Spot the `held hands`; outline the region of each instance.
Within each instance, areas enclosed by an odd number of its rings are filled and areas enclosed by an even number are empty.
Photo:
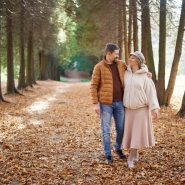
[[[158,109],[154,109],[153,111],[152,109],[152,114],[154,119],[158,119],[159,113],[158,114]]]
[[[100,109],[99,104],[95,104],[94,107],[95,112],[99,115],[100,115]]]

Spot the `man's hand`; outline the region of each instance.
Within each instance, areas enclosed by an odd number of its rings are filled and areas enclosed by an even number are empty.
[[[147,72],[147,76],[150,78],[152,78],[152,73],[151,72]]]
[[[94,107],[95,112],[99,115],[100,115],[100,109],[99,104],[95,104]]]
[[[158,111],[158,109],[154,109],[153,111],[152,109],[152,114],[154,119],[157,119],[159,114]]]

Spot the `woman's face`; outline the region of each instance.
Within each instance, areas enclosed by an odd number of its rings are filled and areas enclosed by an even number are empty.
[[[139,67],[138,58],[133,55],[131,55],[129,59],[129,65],[132,67],[137,67],[135,66]]]

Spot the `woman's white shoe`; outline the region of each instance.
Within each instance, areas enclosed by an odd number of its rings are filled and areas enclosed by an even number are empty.
[[[128,167],[130,168],[134,168],[134,161],[131,161],[127,160]]]
[[[139,156],[138,152],[137,152],[133,160],[135,161],[133,162],[138,162],[139,160]]]

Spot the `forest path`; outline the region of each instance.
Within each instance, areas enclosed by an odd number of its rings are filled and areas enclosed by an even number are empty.
[[[101,143],[101,136],[99,120],[98,116],[94,113],[90,96],[90,83],[65,83],[49,80],[47,81],[37,81],[38,85],[34,85],[34,88],[27,91],[21,92],[26,96],[12,96],[14,95],[5,96],[5,99],[11,102],[10,104],[4,103],[0,103],[0,184],[15,185],[25,184],[29,185],[38,184],[50,184],[54,185],[59,184],[90,184],[132,184],[136,183],[145,184],[173,184],[177,183],[182,184],[185,182],[185,161],[184,157],[185,127],[185,120],[175,117],[176,110],[168,108],[161,108],[160,119],[154,122],[154,128],[157,145],[152,148],[144,149],[140,150],[140,160],[132,171],[128,169],[126,163],[119,160],[114,155],[114,162],[112,166],[105,164]],[[113,144],[115,133],[114,125],[113,123],[111,138]],[[124,153],[128,154],[127,149]]]

